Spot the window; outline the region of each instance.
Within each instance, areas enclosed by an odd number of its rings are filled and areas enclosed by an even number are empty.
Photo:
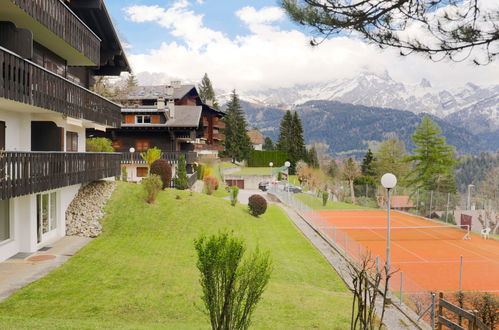
[[[53,193],[39,194],[37,196],[37,215],[38,237],[39,244],[42,240],[42,235],[47,233],[57,228],[56,199],[56,192],[51,192]]]
[[[146,167],[137,167],[137,177],[141,178],[143,177],[147,177],[148,173],[148,168]]]
[[[138,151],[147,151],[150,147],[150,141],[146,140],[136,140],[135,146],[135,150]]]
[[[136,116],[136,123],[141,124],[146,124],[151,123],[151,116],[147,115],[140,115]]]
[[[74,132],[67,131],[66,134],[66,151],[69,152],[78,152],[78,133]]]
[[[9,200],[0,200],[0,242],[7,240],[10,238],[10,227],[9,206]]]

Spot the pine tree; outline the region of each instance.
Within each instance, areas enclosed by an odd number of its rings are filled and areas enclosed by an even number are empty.
[[[291,113],[292,112],[288,110],[284,115],[280,123],[280,128],[277,145],[277,149],[280,150],[288,152],[289,156],[291,138],[292,136],[292,126],[293,118]]]
[[[328,168],[327,169],[327,174],[333,178],[337,178],[339,174],[339,168],[336,162],[336,160],[332,159],[329,164]]]
[[[219,109],[219,106],[216,100],[216,96],[211,81],[208,76],[207,73],[205,73],[200,84],[198,86],[199,91],[199,95],[203,103],[207,103],[207,101],[212,100],[213,102],[213,108],[215,109]]]
[[[414,170],[410,173],[415,176],[407,182],[419,188],[443,192],[456,192],[456,187],[454,177],[452,171],[457,162],[454,157],[455,152],[453,147],[446,145],[444,137],[438,135],[442,133],[440,127],[429,118],[430,117],[424,116],[421,125],[417,127],[415,132],[411,137],[416,147],[413,151],[415,155],[408,157],[407,159],[414,162]]]
[[[318,168],[320,167],[319,160],[317,154],[317,152],[315,146],[312,146],[308,152],[307,153],[306,161],[309,166],[313,168]]]
[[[135,74],[132,73],[128,75],[126,82],[126,87],[129,88],[135,87],[138,86],[138,81],[135,75]]]
[[[374,155],[371,150],[372,149],[368,149],[368,150],[364,157],[362,161],[361,168],[361,172],[363,176],[374,177],[376,174],[375,167],[374,169],[375,159]]]
[[[223,154],[231,158],[233,162],[237,161],[241,161],[248,158],[250,152],[253,148],[249,137],[247,133],[247,123],[244,112],[240,104],[239,98],[234,89],[231,99],[227,105],[224,121],[226,123],[225,134],[225,150]]]
[[[265,137],[264,143],[262,147],[263,150],[270,151],[275,150],[275,147],[273,142],[271,138],[269,137]]]
[[[300,160],[304,159],[306,156],[306,149],[304,139],[304,132],[301,120],[296,110],[293,115],[292,128],[292,136],[293,140],[292,141],[293,153],[292,160],[296,164]]]
[[[306,150],[303,135],[303,129],[301,121],[297,113],[292,114],[290,110],[287,110],[281,121],[277,149],[287,152],[291,165],[289,170],[291,174],[295,174],[297,161],[306,159]]]
[[[179,158],[176,173],[176,177],[175,175],[174,182],[175,188],[180,190],[184,190],[188,188],[188,180],[186,167],[186,163],[185,156],[183,155],[182,154]]]

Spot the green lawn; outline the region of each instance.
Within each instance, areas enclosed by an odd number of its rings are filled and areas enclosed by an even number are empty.
[[[107,205],[103,234],[81,250],[65,264],[45,277],[17,292],[0,305],[0,329],[54,329],[132,328],[137,329],[163,328],[174,329],[210,329],[209,322],[203,311],[193,240],[201,234],[212,234],[222,230],[230,230],[246,239],[249,248],[259,247],[271,251],[274,269],[269,286],[254,314],[253,329],[349,329],[351,295],[343,282],[321,255],[297,229],[277,206],[271,205],[264,216],[257,219],[249,215],[245,206],[230,207],[229,201],[201,194],[190,196],[189,192],[172,190],[161,192],[155,206],[144,203],[141,185],[121,183]]]
[[[241,167],[239,171],[231,174],[236,175],[271,175],[273,170],[272,168],[268,167]]]
[[[239,166],[230,162],[219,162],[221,163],[217,163],[219,164],[219,168],[221,169],[225,169],[238,167]]]
[[[213,196],[218,197],[227,197],[231,194],[229,192],[225,190],[225,184],[223,180],[222,181],[221,168],[222,170],[221,164],[228,164],[226,163],[211,163],[206,165],[213,170],[211,175],[217,178],[219,182],[219,186],[217,190],[213,193]]]
[[[315,210],[339,209],[373,209],[371,208],[365,207],[353,204],[346,203],[342,202],[338,202],[328,201],[325,207],[322,204],[322,199],[309,194],[303,194],[298,194],[292,195],[297,198],[306,204],[310,207]]]

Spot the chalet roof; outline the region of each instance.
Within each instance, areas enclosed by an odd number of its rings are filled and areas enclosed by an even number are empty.
[[[253,145],[262,144],[264,143],[264,137],[260,132],[259,130],[249,130],[247,133],[250,138],[251,142]]]
[[[391,208],[412,208],[415,206],[413,202],[411,201],[409,196],[401,195],[397,196],[392,196],[391,201]]]
[[[175,106],[175,111],[174,118],[167,121],[166,126],[169,127],[198,127],[200,122],[202,110],[202,106]]]
[[[166,85],[158,85],[156,86],[139,86],[133,87],[127,97],[128,100],[137,100],[156,99],[159,97],[170,98],[166,93]],[[182,85],[178,88],[174,88],[173,98],[177,100],[181,99],[186,95],[192,90],[195,89],[195,85],[189,84],[187,85]]]

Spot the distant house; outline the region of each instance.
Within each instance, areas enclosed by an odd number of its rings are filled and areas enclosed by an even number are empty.
[[[110,129],[104,134],[94,131],[95,136],[105,136],[111,139],[115,150],[123,153],[122,166],[127,168],[127,177],[133,181],[139,181],[148,174],[147,165],[139,154],[155,147],[162,150],[163,158],[173,164],[177,163],[180,155],[185,155],[189,173],[200,155],[210,155],[214,157],[218,157],[218,152],[224,150],[222,143],[224,136],[220,131],[226,126],[221,120],[223,113],[202,102],[194,85],[183,85],[178,82],[173,82],[169,85],[153,86],[139,86],[131,88],[127,95],[120,96],[119,100],[122,105],[121,114],[122,120],[120,128]]]
[[[249,130],[247,133],[250,138],[251,142],[253,146],[254,150],[262,150],[264,141],[264,137],[260,132],[259,130]]]

